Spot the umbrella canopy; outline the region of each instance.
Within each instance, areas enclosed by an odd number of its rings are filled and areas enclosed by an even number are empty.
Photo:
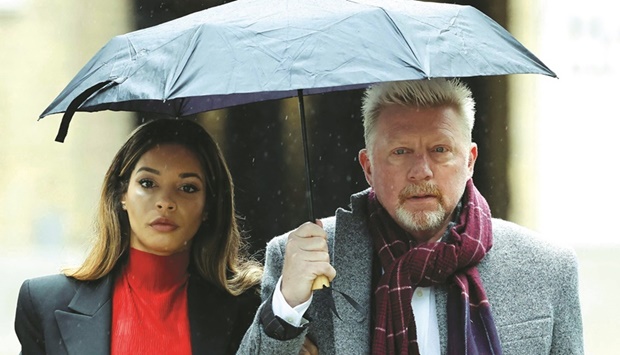
[[[377,82],[442,77],[462,77],[529,73],[556,76],[553,72],[497,23],[473,7],[439,3],[405,0],[238,0],[183,17],[160,25],[115,37],[94,56],[39,117],[67,111],[64,127],[57,140],[62,141],[73,112],[107,110],[153,112],[179,117],[245,103],[290,97],[300,94],[312,94],[361,88]]]

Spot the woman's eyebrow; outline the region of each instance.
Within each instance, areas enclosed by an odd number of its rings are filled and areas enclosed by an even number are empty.
[[[203,180],[199,174],[191,172],[185,172],[187,173],[183,173],[179,174],[179,177],[184,178],[194,177],[200,180],[200,181],[204,181]]]
[[[135,172],[146,171],[155,174],[160,175],[160,172],[158,170],[148,167],[141,167]]]
[[[194,177],[198,179],[202,182],[203,180],[201,176],[197,173],[191,172],[183,172],[185,173],[180,173],[179,176],[181,178],[187,178]],[[146,171],[157,175],[160,175],[160,171],[153,168],[147,167],[140,167],[136,172]]]

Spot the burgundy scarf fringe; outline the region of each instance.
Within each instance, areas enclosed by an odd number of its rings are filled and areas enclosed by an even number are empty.
[[[384,271],[375,291],[375,320],[372,344],[372,353],[377,355],[384,354],[419,354],[415,322],[411,305],[412,296],[416,287],[426,287],[445,283],[449,283],[448,308],[448,354],[501,354],[500,342],[483,285],[476,266],[483,258],[492,245],[491,213],[487,203],[470,179],[467,183],[461,212],[458,221],[449,231],[449,240],[435,243],[426,243],[410,246],[411,237],[394,222],[387,212],[378,202],[372,190],[369,196],[369,226],[374,245]]]

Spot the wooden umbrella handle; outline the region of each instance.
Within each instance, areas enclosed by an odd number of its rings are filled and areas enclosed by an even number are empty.
[[[326,276],[322,275],[319,275],[314,281],[312,286],[312,290],[318,290],[323,289],[323,286],[329,287],[330,285],[329,280]]]

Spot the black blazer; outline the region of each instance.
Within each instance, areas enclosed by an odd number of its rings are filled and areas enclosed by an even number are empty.
[[[15,323],[15,330],[22,346],[22,355],[39,354],[59,355],[74,354],[110,355],[110,338],[112,303],[113,276],[109,275],[99,280],[86,282],[60,275],[53,275],[27,280],[21,286],[18,299]],[[260,302],[260,296],[252,289],[239,296],[235,297],[219,289],[193,274],[188,281],[188,313],[190,325],[192,354],[234,354],[252,320]]]

